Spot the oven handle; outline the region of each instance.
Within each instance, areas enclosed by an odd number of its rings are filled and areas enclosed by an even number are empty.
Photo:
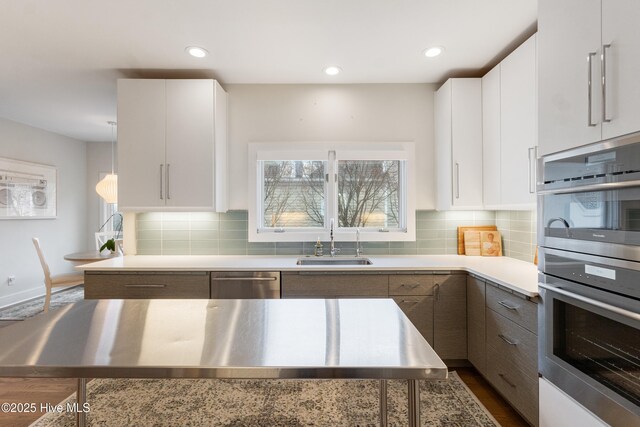
[[[544,190],[538,191],[538,195],[559,194],[565,194],[585,192],[604,191],[614,190],[640,186],[640,180],[631,180],[633,181],[614,182],[593,184],[574,187]]]
[[[640,263],[632,261],[627,261],[610,258],[606,258],[580,253],[540,247],[539,250],[539,254],[542,257],[547,254],[566,258],[577,261],[588,263],[598,264],[613,267],[621,268],[629,270],[640,271]]]
[[[555,287],[540,283],[539,282],[538,286],[549,291],[557,293],[585,303],[620,315],[626,318],[636,321],[640,321],[640,314],[635,313],[621,308],[586,297]]]

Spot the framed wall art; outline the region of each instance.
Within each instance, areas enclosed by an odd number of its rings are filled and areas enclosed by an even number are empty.
[[[34,163],[0,157],[0,219],[48,219],[55,218],[57,214],[57,169],[53,166]]]

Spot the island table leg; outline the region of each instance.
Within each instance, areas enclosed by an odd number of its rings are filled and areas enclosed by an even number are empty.
[[[77,398],[76,419],[76,423],[77,427],[86,427],[86,414],[84,411],[84,405],[86,401],[86,378],[79,378],[77,388]]]
[[[420,401],[419,380],[408,380],[408,409],[409,427],[420,427]]]
[[[387,380],[382,379],[384,380],[380,380],[380,427],[387,427]]]

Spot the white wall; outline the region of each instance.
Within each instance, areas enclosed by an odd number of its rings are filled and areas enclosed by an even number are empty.
[[[111,173],[111,142],[92,142],[87,144],[86,155],[86,160],[87,180],[86,184],[87,204],[87,249],[95,247],[95,237],[94,233],[98,231],[102,224],[100,217],[100,208],[101,200],[95,190],[95,186],[101,180],[101,174]],[[114,155],[116,160],[115,170],[117,174],[117,150]]]
[[[44,294],[43,274],[31,238],[39,237],[50,267],[53,273],[73,272],[72,264],[62,259],[65,254],[86,249],[87,240],[86,151],[87,143],[0,118],[0,157],[10,158],[57,166],[57,219],[44,220],[28,219],[12,220],[0,220],[0,307],[39,295]],[[9,275],[16,275],[16,284],[9,287],[6,280]]]
[[[434,209],[434,146],[433,97],[436,86],[429,84],[372,84],[350,85],[225,85],[229,98],[229,155],[230,209],[248,209],[247,190],[247,143],[252,142],[334,141],[366,142],[387,141],[414,141],[416,148],[417,209]]]

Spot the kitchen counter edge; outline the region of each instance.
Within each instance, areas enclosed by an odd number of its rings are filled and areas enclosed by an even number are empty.
[[[362,256],[372,260],[373,265],[341,266],[306,266],[297,265],[296,261],[302,257],[290,256],[276,256],[226,255],[210,256],[200,255],[196,256],[188,255],[173,256],[169,255],[130,255],[78,266],[75,269],[87,272],[123,272],[182,271],[279,271],[283,272],[342,271],[417,271],[464,271],[487,280],[531,298],[538,297],[537,274],[537,266],[531,263],[507,257],[492,258],[455,255]]]

